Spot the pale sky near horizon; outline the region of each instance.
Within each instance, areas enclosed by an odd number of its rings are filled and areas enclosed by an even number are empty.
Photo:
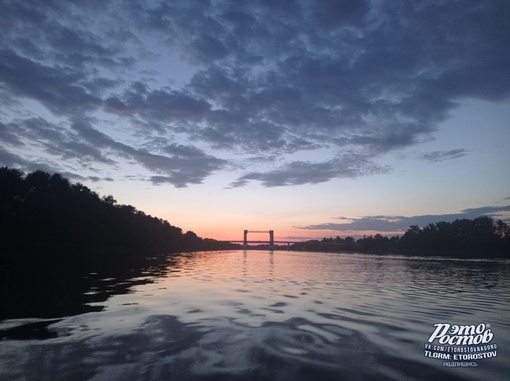
[[[0,1],[0,164],[29,172],[38,169],[59,173],[103,195],[112,194],[119,203],[128,204],[205,238],[242,239],[243,230],[275,230],[276,239],[301,239],[370,234],[400,234],[410,226],[487,215],[510,222],[510,3],[506,1],[339,1],[213,1],[201,0],[125,2],[85,1]]]

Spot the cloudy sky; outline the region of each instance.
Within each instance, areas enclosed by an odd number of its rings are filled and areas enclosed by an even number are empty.
[[[506,0],[419,1],[347,0],[295,1],[249,0],[116,1],[0,0],[0,164],[29,171],[40,169],[59,173],[104,195],[112,194],[119,203],[129,204],[200,236],[221,239],[242,238],[242,229],[275,230],[276,238],[319,237],[403,232],[411,225],[488,215],[510,221],[510,2]]]

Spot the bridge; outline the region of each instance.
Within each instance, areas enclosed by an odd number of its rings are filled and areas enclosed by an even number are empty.
[[[265,231],[255,230],[244,230],[244,236],[243,240],[226,240],[222,242],[243,243],[243,249],[247,249],[249,243],[255,243],[259,244],[264,243],[269,243],[269,249],[272,250],[274,249],[274,244],[276,243],[281,244],[285,244],[289,245],[293,243],[298,243],[302,241],[274,241],[274,231],[272,230]],[[269,234],[269,240],[254,240],[248,241],[248,233],[265,233]]]
[[[243,248],[245,251],[248,247],[248,244],[269,244],[269,250],[274,250],[274,244],[287,244],[288,248],[292,244],[296,244],[301,243],[305,245],[305,246],[300,247],[301,250],[305,250],[311,246],[314,247],[321,246],[334,247],[338,250],[339,249],[346,251],[352,251],[352,247],[348,244],[341,242],[342,243],[332,242],[320,242],[316,240],[306,241],[301,240],[299,241],[282,240],[274,241],[274,231],[272,230],[264,231],[266,230],[244,230],[244,235],[243,240],[222,240],[217,242],[243,243]],[[248,240],[248,233],[264,233],[269,234],[269,240]]]

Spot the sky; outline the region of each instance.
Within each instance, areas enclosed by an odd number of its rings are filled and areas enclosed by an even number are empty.
[[[0,164],[29,172],[40,169],[86,185],[100,195],[113,195],[119,204],[127,204],[207,239],[242,239],[244,230],[275,230],[275,239],[299,240],[323,237],[402,234],[410,226],[487,215],[510,223],[510,2],[506,0],[393,1],[373,0],[272,1],[268,0],[235,1],[207,0],[158,1],[0,0]]]

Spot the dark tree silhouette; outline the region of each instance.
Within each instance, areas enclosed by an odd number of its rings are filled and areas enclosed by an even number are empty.
[[[80,183],[73,184],[60,175],[37,171],[27,174],[17,169],[0,167],[0,319],[20,317],[54,317],[90,311],[101,307],[88,305],[89,302],[104,301],[112,293],[127,292],[127,285],[136,283],[137,276],[149,273],[156,266],[158,274],[167,267],[170,260],[168,254],[185,251],[228,249],[233,245],[212,240],[204,240],[192,232],[182,233],[181,229],[164,220],[146,214],[129,205],[119,205],[112,195],[102,197]],[[87,290],[94,286],[93,277],[100,279],[115,279],[114,283],[99,293],[88,294]]]
[[[457,256],[476,257],[489,257],[500,256],[507,257],[510,253],[510,248],[509,244],[510,236],[507,225],[502,221],[493,222],[495,221],[487,216],[482,216],[472,220],[466,219],[458,219],[452,222],[441,222],[430,224],[423,228],[416,226],[411,226],[400,240],[399,247],[406,252],[426,254],[452,254]]]
[[[321,241],[308,241],[304,243],[294,244],[291,248],[297,250],[345,252],[382,253],[398,253],[403,254],[455,256],[455,257],[474,258],[510,257],[510,230],[506,223],[500,220],[496,222],[488,216],[482,216],[473,220],[465,219],[458,219],[452,222],[439,222],[430,224],[422,228],[416,225],[411,225],[402,237],[397,236],[389,238],[378,234],[357,239],[351,237],[341,238],[325,238]]]
[[[25,175],[21,170],[4,167],[0,167],[0,220],[2,228],[0,232],[0,247],[4,253],[16,254],[20,252],[33,255],[67,255],[88,249],[122,248],[132,250],[149,249],[170,252],[200,250],[204,248],[211,249],[211,239],[204,245],[204,240],[192,232],[182,233],[181,229],[172,225],[166,221],[146,214],[130,205],[119,205],[111,195],[101,197],[80,183],[73,184],[59,174],[51,175],[42,171],[36,171]]]

